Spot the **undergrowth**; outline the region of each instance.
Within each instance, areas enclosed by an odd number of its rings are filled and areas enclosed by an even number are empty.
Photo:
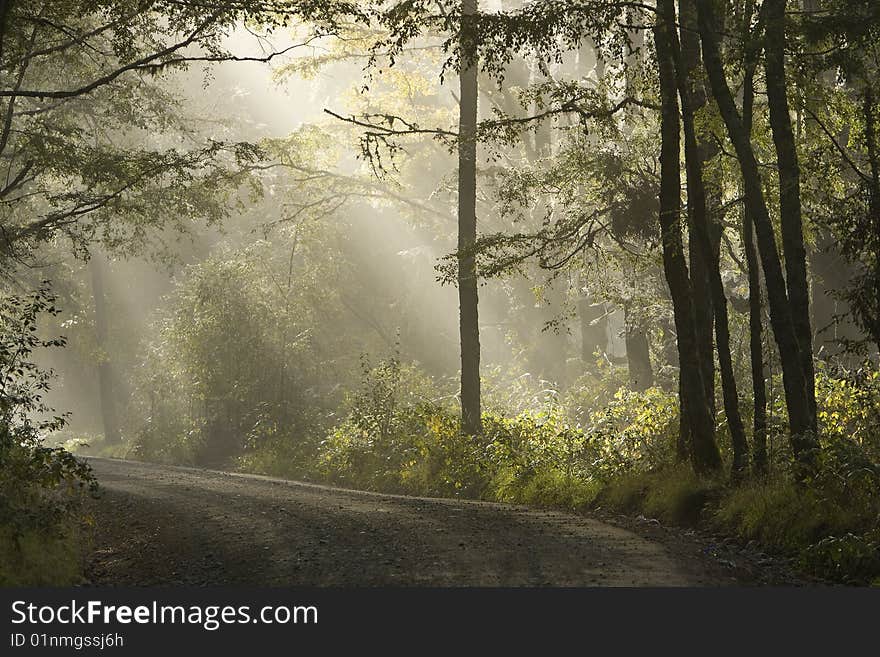
[[[0,298],[0,586],[59,585],[76,583],[81,577],[83,557],[87,544],[84,530],[89,520],[83,516],[80,502],[86,491],[94,491],[97,485],[89,467],[64,448],[44,446],[47,434],[60,432],[66,424],[66,417],[57,415],[43,400],[53,374],[39,367],[31,358],[34,350],[64,345],[63,339],[44,340],[38,336],[37,319],[44,314],[57,314],[53,297],[45,284],[29,295],[7,295]]]
[[[703,528],[758,543],[768,550],[793,557],[801,567],[814,574],[843,583],[869,583],[880,577],[880,469],[877,465],[878,437],[867,428],[869,408],[878,409],[877,376],[860,373],[860,380],[820,367],[817,385],[823,440],[815,478],[795,484],[782,438],[777,437],[770,475],[734,485],[723,473],[713,478],[698,477],[687,464],[678,463],[674,452],[679,422],[676,396],[658,387],[636,393],[623,388],[607,396],[599,409],[586,413],[582,397],[570,393],[563,399],[552,390],[528,393],[540,402],[507,418],[493,406],[483,416],[483,436],[462,436],[455,405],[430,401],[430,388],[417,372],[393,360],[365,370],[360,390],[348,399],[348,414],[318,445],[312,468],[315,477],[345,486],[420,495],[465,497],[579,511],[600,507],[656,519],[666,524]],[[722,421],[718,434],[725,448],[726,430]]]

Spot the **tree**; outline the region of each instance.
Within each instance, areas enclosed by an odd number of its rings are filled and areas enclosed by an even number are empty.
[[[797,63],[805,72],[804,77],[818,81],[808,89],[811,97],[817,97],[817,101],[806,105],[807,124],[827,145],[823,152],[825,162],[834,163],[818,173],[826,177],[829,172],[842,181],[843,195],[827,184],[823,192],[824,208],[820,209],[821,224],[829,233],[830,254],[839,258],[825,274],[836,274],[839,288],[834,295],[846,305],[834,319],[838,324],[851,317],[862,333],[844,340],[845,347],[854,352],[866,352],[869,341],[880,351],[880,156],[877,133],[878,102],[877,71],[880,66],[877,55],[879,13],[877,4],[866,0],[852,1],[806,2],[798,34],[804,44]]]
[[[97,359],[97,369],[102,423],[104,432],[104,437],[107,443],[114,444],[120,442],[120,433],[112,365],[107,352],[107,337],[108,329],[107,304],[104,275],[104,259],[102,254],[94,253],[89,260],[94,306],[95,339],[98,350]]]
[[[753,220],[747,207],[743,207],[741,238],[744,249],[749,299],[749,337],[750,367],[753,401],[753,464],[755,475],[764,476],[768,469],[767,440],[768,436],[767,403],[763,346],[763,312],[760,265],[755,243]],[[744,8],[740,35],[745,45],[743,55],[742,107],[744,130],[751,140],[754,109],[754,78],[760,46],[760,40],[749,39],[754,17],[754,2],[749,1]]]
[[[693,290],[687,267],[681,233],[680,210],[680,123],[678,99],[679,90],[675,64],[675,10],[673,0],[660,0],[654,34],[658,63],[661,104],[661,145],[660,222],[665,276],[672,295],[679,353],[680,401],[682,413],[687,417],[690,434],[690,457],[696,472],[710,472],[719,468],[721,461],[716,442],[714,424],[704,382],[696,333]]]
[[[3,2],[0,8],[0,154],[3,179],[0,214],[2,264],[8,269],[14,262],[30,263],[37,247],[54,237],[68,238],[82,256],[94,240],[118,250],[138,251],[163,226],[185,227],[184,218],[217,222],[227,214],[229,199],[246,178],[241,171],[260,157],[259,149],[248,143],[223,143],[192,132],[173,93],[168,92],[172,72],[192,65],[242,59],[222,46],[226,33],[242,20],[277,28],[296,18],[314,18],[319,29],[334,30],[336,11],[358,13],[352,3],[284,1],[270,4],[235,0],[223,1],[207,13],[202,2],[106,0],[97,3],[63,0],[46,3]],[[271,53],[260,59],[267,61],[279,53]]]
[[[707,197],[703,174],[705,145],[702,149],[695,125],[695,110],[706,103],[704,93],[697,101],[692,80],[696,70],[698,55],[689,35],[679,50],[676,35],[672,34],[671,39],[675,57],[677,79],[685,141],[684,149],[687,172],[687,188],[691,233],[690,251],[699,253],[701,257],[692,260],[700,263],[699,273],[692,271],[692,277],[699,282],[705,277],[711,302],[702,304],[714,313],[708,323],[710,327],[714,324],[721,376],[724,406],[733,446],[733,468],[735,476],[741,475],[748,466],[748,450],[744,427],[740,413],[738,393],[731,352],[727,299],[721,274],[719,254],[713,242],[707,208]],[[687,9],[688,21],[682,20],[682,30],[696,22],[691,15],[693,5],[686,0],[681,5],[683,14]],[[714,378],[714,367],[704,367],[703,376]],[[708,356],[701,352],[701,358],[713,363],[711,346]],[[713,386],[707,386],[707,395],[712,399]],[[702,282],[694,288],[695,293],[703,289]]]
[[[462,432],[472,435],[481,435],[480,384],[480,353],[478,307],[478,288],[475,249],[477,231],[476,204],[476,172],[478,81],[478,66],[473,19],[477,12],[477,0],[462,0],[460,48],[460,77],[458,153],[458,282],[460,326]]]
[[[777,156],[780,221],[788,300],[790,306],[794,331],[798,342],[800,362],[805,383],[805,400],[807,404],[807,429],[814,437],[817,431],[811,325],[809,306],[810,302],[801,206],[800,169],[791,118],[791,110],[788,99],[785,57],[787,38],[785,23],[786,0],[765,0],[763,8],[766,18],[764,52],[766,88],[771,130]]]
[[[795,329],[794,311],[790,303],[771,218],[763,189],[763,182],[753,148],[726,78],[720,53],[713,0],[697,0],[697,5],[704,64],[718,108],[734,148],[742,176],[746,208],[754,221],[760,257],[765,275],[772,327],[780,355],[791,434],[791,444],[796,459],[809,469],[814,464],[817,431],[815,411],[813,381],[805,376],[801,345]]]

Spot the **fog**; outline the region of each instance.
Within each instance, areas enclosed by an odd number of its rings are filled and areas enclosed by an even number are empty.
[[[454,398],[454,381],[459,370],[458,305],[456,286],[439,282],[437,264],[455,250],[455,158],[449,149],[428,139],[410,142],[407,147],[432,153],[412,170],[406,166],[380,180],[363,159],[358,159],[360,133],[324,112],[326,108],[347,117],[377,103],[362,92],[365,82],[382,91],[399,113],[418,112],[426,96],[442,118],[454,109],[456,91],[421,64],[408,72],[424,89],[399,98],[386,88],[382,75],[365,78],[363,57],[327,64],[307,76],[282,71],[333,51],[329,38],[267,62],[228,62],[166,75],[162,83],[179,93],[179,104],[192,130],[203,138],[230,141],[282,140],[316,126],[324,131],[312,148],[328,150],[329,173],[361,180],[350,197],[329,212],[307,213],[298,221],[345,234],[345,266],[358,288],[333,290],[343,311],[322,328],[337,335],[350,365],[363,355],[375,361],[396,356],[446,385],[445,392]],[[262,243],[281,253],[295,240],[285,220],[298,206],[297,191],[279,192],[271,172],[260,198],[249,198],[245,190],[238,194],[240,203],[221,224],[207,225],[181,217],[180,225],[150,238],[142,253],[129,254],[95,244],[89,249],[93,261],[67,260],[69,296],[62,300],[62,331],[72,348],[42,355],[40,360],[55,369],[58,377],[47,399],[53,408],[71,412],[69,425],[58,440],[100,444],[103,432],[98,364],[105,363],[112,374],[112,393],[124,440],[133,442],[145,417],[131,399],[148,392],[138,378],[146,366],[144,360],[177,288],[190,278],[193,267],[218,254]],[[530,382],[535,389],[559,389],[584,372],[579,324],[570,317],[571,281],[556,281],[545,299],[531,289],[544,283],[542,274],[486,280],[480,286],[480,339],[483,371]],[[261,57],[288,49],[295,41],[284,33],[260,38],[240,28],[223,44],[238,57]],[[95,313],[90,268],[101,268],[109,327],[105,344],[95,342]],[[620,312],[606,306],[611,322],[604,323],[608,355],[617,361],[623,357]],[[479,217],[490,225],[499,221],[499,207],[487,196]],[[340,388],[356,388],[358,371],[350,367],[345,371],[353,380],[337,382]],[[339,354],[324,355],[334,361]]]
[[[498,585],[699,585],[706,583],[880,582],[880,352],[880,77],[880,15],[869,2],[586,2],[487,0],[414,2],[284,1],[218,3],[207,13],[203,2],[87,3],[0,2],[0,584]]]

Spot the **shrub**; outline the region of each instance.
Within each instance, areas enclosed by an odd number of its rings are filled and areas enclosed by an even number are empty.
[[[854,584],[880,583],[880,530],[875,529],[859,536],[848,532],[840,536],[829,536],[803,550],[799,560],[802,567],[828,579]]]
[[[40,369],[30,358],[35,349],[64,345],[63,340],[41,340],[37,333],[37,321],[41,314],[58,314],[47,283],[36,291],[26,296],[7,295],[0,302],[0,557],[0,585],[25,584],[68,583],[79,573],[79,551],[83,548],[78,531],[81,522],[80,503],[83,492],[97,488],[89,467],[65,449],[45,447],[43,441],[48,433],[61,429],[66,423],[66,416],[55,416],[43,400],[51,379],[51,372]]]
[[[678,430],[678,412],[676,395],[654,386],[646,391],[636,392],[622,388],[617,391],[610,403],[591,414],[588,434],[590,443],[596,452],[595,476],[606,478],[635,470],[648,471],[673,462],[675,446]]]

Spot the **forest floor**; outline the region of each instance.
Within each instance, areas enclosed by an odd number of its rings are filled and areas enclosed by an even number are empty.
[[[108,459],[89,458],[101,485],[101,495],[88,503],[96,521],[93,553],[87,568],[88,583],[94,585],[473,586],[706,586],[795,583],[783,567],[692,532],[659,527],[655,521],[591,517],[494,503],[410,497],[355,491],[257,476]]]

